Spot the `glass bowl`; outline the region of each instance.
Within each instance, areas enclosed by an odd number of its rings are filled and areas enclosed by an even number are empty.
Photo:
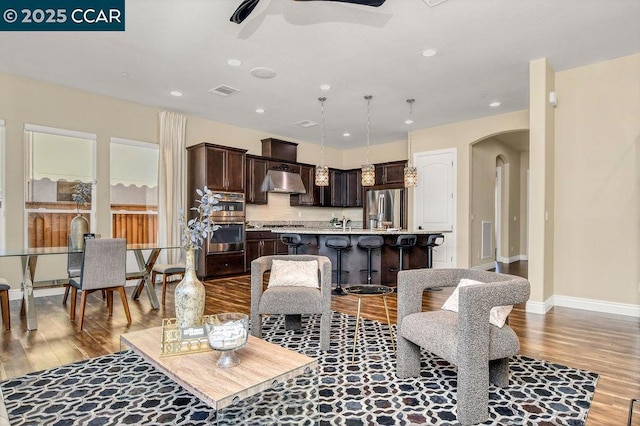
[[[235,350],[240,349],[246,345],[248,337],[249,325],[249,320],[248,315],[240,313],[222,313],[207,317],[206,324],[209,345],[212,349],[223,352],[222,353],[216,365],[221,368],[228,368],[239,364],[240,360],[235,353]]]

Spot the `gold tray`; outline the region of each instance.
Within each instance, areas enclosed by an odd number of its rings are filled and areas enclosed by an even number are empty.
[[[162,334],[161,351],[160,356],[170,356],[191,353],[203,352],[212,350],[209,346],[205,327],[206,319],[210,316],[206,315],[203,318],[203,324],[198,326],[183,328],[178,327],[176,318],[164,318],[162,322]]]

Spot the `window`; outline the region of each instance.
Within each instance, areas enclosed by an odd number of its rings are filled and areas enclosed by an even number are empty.
[[[149,143],[116,138],[111,138],[110,153],[111,232],[113,238],[125,238],[128,244],[141,244],[157,242],[158,227],[158,164],[159,152],[158,145]]]
[[[5,238],[6,233],[5,230],[5,202],[4,198],[5,190],[4,184],[5,180],[5,166],[4,162],[5,156],[5,125],[4,120],[0,120],[0,248],[5,248],[6,243]]]
[[[25,128],[25,179],[26,183],[25,208],[25,238],[27,247],[66,247],[71,221],[77,214],[81,214],[89,221],[90,229],[93,229],[94,204],[90,198],[86,205],[77,205],[72,198],[74,187],[77,183],[95,183],[95,153],[96,135],[27,124]],[[92,195],[95,194],[95,185],[92,185]]]

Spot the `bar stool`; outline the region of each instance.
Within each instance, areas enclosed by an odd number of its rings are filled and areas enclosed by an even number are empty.
[[[404,235],[398,235],[396,242],[390,245],[393,247],[398,248],[399,252],[399,262],[397,270],[399,271],[403,270],[403,255],[405,249],[409,249],[415,245],[417,241],[417,236],[413,234],[408,234]]]
[[[287,245],[288,249],[288,252],[290,255],[293,248],[293,254],[298,255],[298,247],[309,244],[302,242],[300,234],[281,234],[280,239],[283,244]]]
[[[444,243],[444,235],[440,233],[438,234],[430,234],[425,242],[419,242],[418,244],[423,247],[426,247],[427,251],[427,263],[426,268],[433,268],[433,248],[439,246]]]
[[[384,244],[384,240],[382,236],[376,235],[369,236],[359,236],[357,246],[362,249],[367,250],[367,268],[361,271],[367,271],[367,284],[371,284],[373,272],[379,272],[376,270],[372,270],[372,251],[376,249],[380,249]]]
[[[6,330],[10,330],[11,327],[10,322],[9,299],[9,292],[10,286],[7,280],[3,278],[0,278],[0,296],[1,300],[2,320],[4,324]]]
[[[341,236],[329,237],[325,242],[325,246],[332,249],[336,250],[337,254],[337,283],[336,287],[333,291],[334,294],[340,295],[344,295],[345,293],[342,288],[341,284],[341,280],[342,272],[348,273],[348,271],[342,271],[342,252],[351,248],[351,243],[349,237]]]

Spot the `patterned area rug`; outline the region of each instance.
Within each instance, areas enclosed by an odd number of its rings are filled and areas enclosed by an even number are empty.
[[[319,359],[319,371],[278,386],[220,412],[217,417],[214,411],[131,352],[122,352],[23,376],[0,383],[12,425],[32,424],[55,425],[168,424],[174,425],[226,424],[251,424],[402,425],[421,424],[456,425],[456,368],[441,359],[423,354],[421,377],[401,380],[395,376],[395,358],[387,325],[365,319],[360,329],[354,364],[351,362],[355,317],[333,313],[331,350],[325,352],[319,351],[319,317],[304,317],[304,329],[297,331],[284,331],[283,316],[264,319],[265,338],[269,341]],[[490,389],[489,425],[584,425],[598,378],[596,374],[521,356],[512,358],[510,387]]]

